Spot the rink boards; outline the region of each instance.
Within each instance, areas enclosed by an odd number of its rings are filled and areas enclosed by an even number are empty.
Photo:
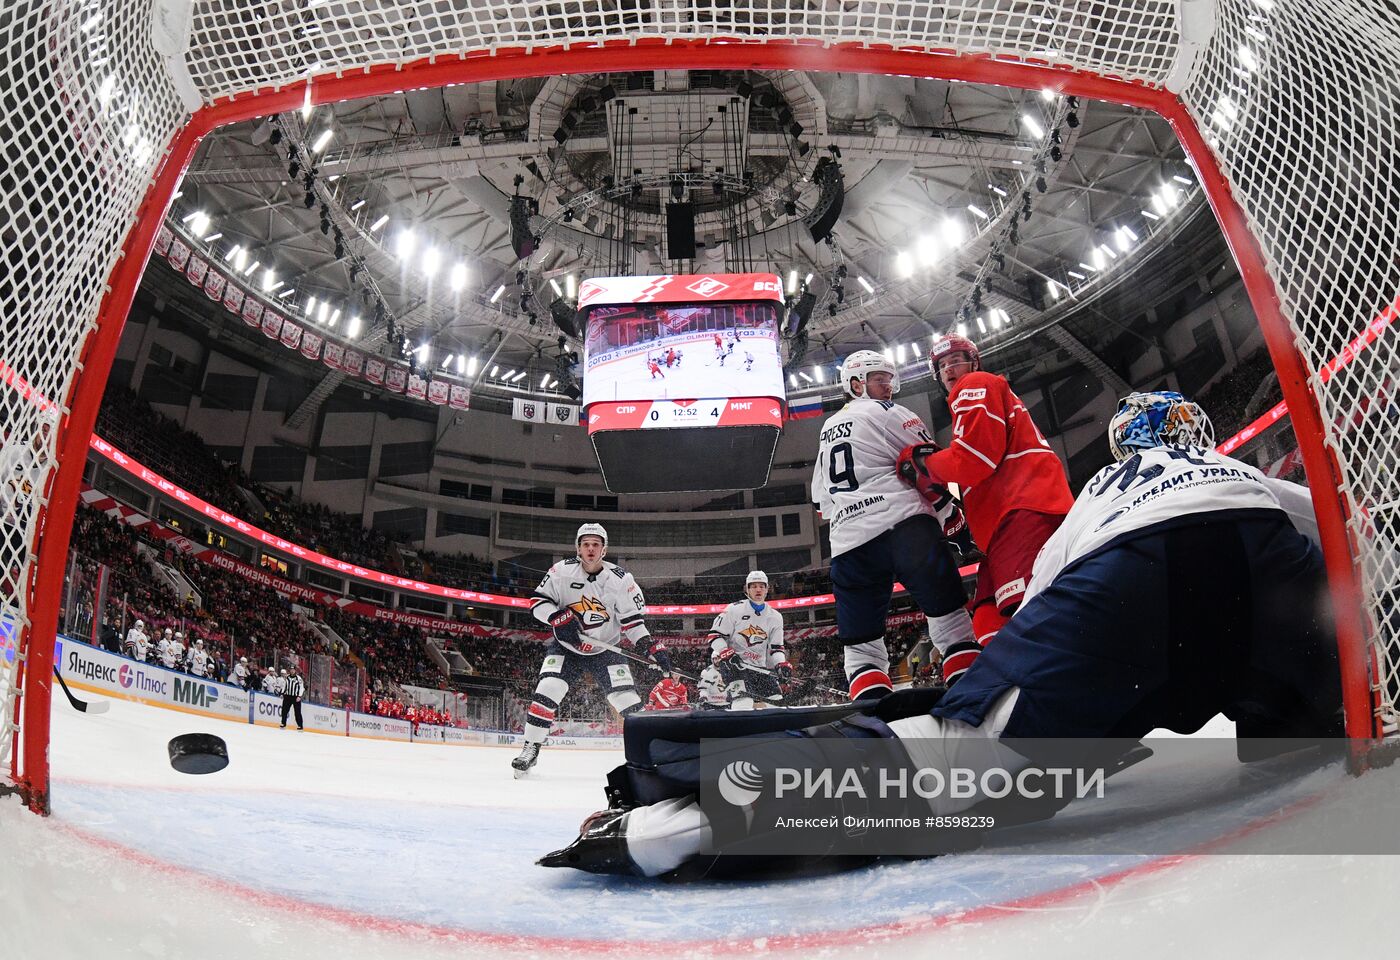
[[[127,658],[63,637],[56,644],[55,661],[66,682],[72,688],[193,715],[259,726],[280,727],[282,696],[253,691]],[[522,735],[504,731],[480,730],[424,724],[304,702],[302,712],[305,731],[332,736],[454,746],[517,746]],[[550,746],[592,749],[620,749],[621,737],[571,735],[551,736]]]

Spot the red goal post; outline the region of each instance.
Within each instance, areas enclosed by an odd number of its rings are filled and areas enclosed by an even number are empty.
[[[1186,150],[1237,260],[1289,407],[1319,517],[1336,613],[1349,736],[1367,741],[1390,716],[1400,654],[1400,624],[1394,623],[1400,564],[1388,535],[1400,461],[1398,432],[1367,422],[1375,396],[1389,388],[1391,350],[1385,333],[1343,368],[1320,374],[1400,294],[1400,175],[1383,139],[1394,126],[1396,106],[1371,92],[1375,77],[1388,75],[1400,24],[1348,0],[1113,0],[1097,5],[970,0],[934,5],[793,0],[717,5],[711,0],[642,0],[625,8],[566,0],[539,6],[484,0],[449,7],[351,0],[256,8],[231,0],[99,4],[93,0],[59,6],[24,0],[9,12],[26,54],[6,64],[3,115],[8,171],[0,179],[6,218],[0,286],[0,353],[7,482],[17,471],[33,479],[31,494],[6,498],[0,549],[0,612],[16,635],[9,657],[0,638],[0,757],[35,811],[47,811],[49,707],[55,631],[69,540],[87,445],[123,325],[160,223],[201,138],[221,125],[316,104],[423,87],[551,75],[662,69],[813,70],[912,75],[1057,92],[1154,110],[1168,121]]]

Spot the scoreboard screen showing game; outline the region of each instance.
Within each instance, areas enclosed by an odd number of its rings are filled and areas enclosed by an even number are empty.
[[[765,482],[783,413],[785,397],[779,334],[784,308],[779,277],[771,274],[672,275],[589,279],[581,285],[578,308],[585,322],[583,402],[586,421],[609,488],[622,493],[753,488]],[[715,460],[720,453],[730,459],[722,469]]]
[[[740,397],[785,397],[778,329],[782,306],[778,277],[771,275],[725,275],[696,277],[633,277],[586,281],[580,293],[580,310],[587,311],[584,363],[584,406],[603,401],[689,400]],[[629,296],[640,298],[618,302]]]

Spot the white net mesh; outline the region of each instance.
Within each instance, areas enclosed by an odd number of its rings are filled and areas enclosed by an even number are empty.
[[[766,60],[773,66],[822,69],[824,42],[1002,57],[1157,85],[1171,77],[1181,51],[1178,0],[969,0],[940,4],[782,0],[719,4],[715,0],[411,3],[340,0],[294,4],[217,1],[194,4],[192,41],[184,62],[205,102],[362,68],[518,48],[650,39],[740,38],[784,45]],[[1390,9],[1354,1],[1218,0],[1213,34],[1185,80],[1183,100],[1211,142],[1254,230],[1309,369],[1320,370],[1394,301],[1400,291],[1396,222],[1400,210],[1397,89],[1392,67],[1400,46],[1400,22]],[[19,384],[64,404],[71,402],[80,352],[95,323],[105,284],[153,169],[185,117],[161,59],[149,44],[151,8],[128,0],[59,5],[23,0],[7,9],[0,139],[7,154],[0,176],[5,221],[0,289],[0,358],[7,366],[2,400],[7,470],[47,480],[60,430],[44,435],[41,412]],[[1400,658],[1400,624],[1393,624],[1400,565],[1391,547],[1397,450],[1389,414],[1393,332],[1388,331],[1328,381],[1314,380],[1329,443],[1340,465],[1387,708]],[[19,626],[27,624],[25,590],[42,496],[7,496],[0,564],[4,615]],[[930,57],[925,70],[936,76],[940,58]],[[401,83],[389,72],[385,92]]]

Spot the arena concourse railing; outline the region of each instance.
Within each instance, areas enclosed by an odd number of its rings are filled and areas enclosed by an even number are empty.
[[[1400,557],[1389,536],[1400,457],[1400,433],[1368,420],[1368,405],[1389,380],[1393,350],[1375,344],[1325,378],[1323,368],[1395,303],[1400,287],[1400,161],[1388,142],[1400,107],[1375,84],[1391,74],[1400,25],[1388,7],[1348,0],[1110,0],[1097,4],[961,0],[936,5],[783,0],[718,5],[702,0],[562,6],[548,10],[496,0],[429,6],[392,0],[344,0],[257,8],[229,0],[49,4],[22,0],[9,9],[14,55],[5,62],[3,122],[10,160],[0,186],[7,217],[0,305],[0,351],[7,386],[0,400],[7,450],[23,454],[26,491],[13,497],[0,543],[1,618],[13,626],[5,642],[1,759],[35,811],[47,811],[49,706],[56,618],[86,450],[122,328],[158,230],[199,141],[222,125],[312,105],[409,89],[534,76],[648,70],[819,70],[918,76],[1056,92],[1152,110],[1167,120],[1185,149],[1239,265],[1294,423],[1320,526],[1335,611],[1348,733],[1357,745],[1358,768],[1391,715],[1400,657]]]

